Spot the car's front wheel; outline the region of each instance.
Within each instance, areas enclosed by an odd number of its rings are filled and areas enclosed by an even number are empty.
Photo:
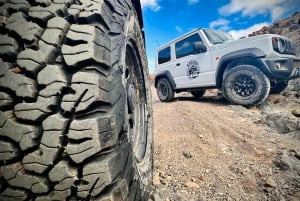
[[[270,91],[270,82],[268,78],[261,70],[256,67],[252,65],[240,65],[231,69],[225,73],[223,81],[223,92],[226,99],[235,104],[247,106],[259,104],[265,100],[268,95]]]

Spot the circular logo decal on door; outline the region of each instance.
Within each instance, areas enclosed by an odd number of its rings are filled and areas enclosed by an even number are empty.
[[[187,74],[190,78],[194,78],[198,77],[198,76],[200,72],[200,67],[197,61],[196,60],[192,60],[188,62],[187,65]]]

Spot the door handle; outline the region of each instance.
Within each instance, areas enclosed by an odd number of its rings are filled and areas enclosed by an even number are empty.
[[[180,63],[177,63],[176,66],[180,66]]]

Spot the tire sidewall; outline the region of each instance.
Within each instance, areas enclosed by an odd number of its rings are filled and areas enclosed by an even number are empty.
[[[159,79],[157,83],[157,94],[159,99],[163,102],[165,102],[170,101],[170,100],[172,97],[172,90],[170,85],[168,81],[166,80],[168,79],[163,78],[161,79]],[[165,96],[163,93],[161,89],[164,88],[167,90],[167,94]]]
[[[123,44],[121,48],[120,47],[121,57],[119,66],[123,66],[123,72],[125,71],[126,66],[125,62],[126,58],[126,47],[131,43],[135,43],[135,49],[139,56],[139,60],[141,69],[140,69],[143,75],[145,88],[146,92],[146,100],[147,106],[146,104],[147,122],[147,142],[145,146],[146,151],[143,160],[139,162],[133,157],[134,168],[136,169],[135,180],[138,176],[140,183],[140,187],[144,191],[149,193],[153,175],[152,171],[153,167],[153,125],[152,112],[153,114],[152,105],[152,101],[150,80],[149,75],[146,55],[143,35],[140,28],[138,20],[135,13],[131,12],[128,17],[128,22],[126,26],[126,30],[124,31],[124,35],[125,39]],[[134,142],[130,142],[132,143],[132,149],[130,151],[134,157]],[[125,119],[129,118],[125,112],[125,113]],[[123,83],[125,88],[125,84],[123,78]],[[127,110],[125,107],[126,112]]]

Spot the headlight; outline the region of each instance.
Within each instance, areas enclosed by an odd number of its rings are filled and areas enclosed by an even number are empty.
[[[280,53],[284,53],[286,49],[286,44],[285,40],[284,40],[280,38],[273,37],[272,39],[273,49],[278,52]]]

